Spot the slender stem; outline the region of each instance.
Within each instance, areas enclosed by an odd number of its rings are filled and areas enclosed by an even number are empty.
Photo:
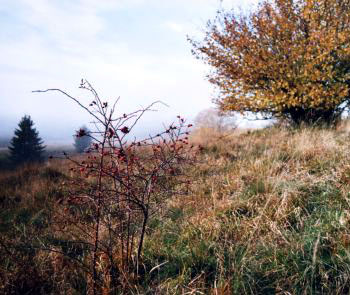
[[[144,214],[142,227],[140,239],[138,247],[137,260],[137,271],[138,273],[139,263],[141,256],[143,244],[145,234],[146,226],[146,225],[148,221],[148,211],[146,208],[143,210],[143,214]]]
[[[97,188],[97,208],[96,217],[95,238],[94,242],[93,259],[93,295],[97,295],[97,272],[96,267],[97,257],[97,253],[99,242],[100,219],[101,217],[101,204],[102,198],[101,200],[102,195],[101,193],[102,185],[102,179],[104,160],[104,152],[105,144],[107,137],[108,125],[107,125],[104,133],[103,140],[101,148],[101,158],[99,164],[99,172]]]

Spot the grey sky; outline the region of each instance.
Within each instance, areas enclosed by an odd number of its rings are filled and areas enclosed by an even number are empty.
[[[76,128],[89,122],[89,118],[77,107],[63,96],[54,93],[40,94],[32,94],[31,90],[51,88],[60,88],[87,101],[85,93],[78,90],[80,79],[85,78],[92,83],[101,96],[109,100],[121,96],[120,112],[133,110],[160,99],[171,107],[159,107],[159,112],[146,117],[143,123],[146,128],[151,128],[179,114],[191,119],[201,110],[211,106],[212,86],[204,79],[208,69],[191,55],[191,46],[186,40],[186,35],[200,36],[208,19],[212,19],[220,5],[226,8],[238,7],[249,8],[257,0],[227,0],[222,2],[215,0],[0,0],[0,83],[0,136],[10,136],[19,120],[25,113],[31,115],[42,137],[52,142],[70,138]]]

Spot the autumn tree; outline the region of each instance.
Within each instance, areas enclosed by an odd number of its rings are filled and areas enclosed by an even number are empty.
[[[10,151],[10,159],[12,163],[16,165],[26,163],[39,162],[43,160],[43,154],[45,147],[42,140],[39,136],[38,132],[33,126],[34,124],[30,116],[24,116],[21,120],[18,125],[18,129],[15,130],[15,134],[10,143],[9,149]]]
[[[260,3],[257,9],[247,14],[238,14],[233,11],[220,11],[214,21],[208,22],[206,36],[203,41],[190,40],[194,48],[193,53],[213,67],[208,79],[220,90],[214,99],[221,109],[228,111],[250,112],[261,114],[266,118],[286,118],[297,124],[304,122],[310,124],[322,122],[330,123],[335,121],[349,105],[350,65],[350,0],[268,0]]]

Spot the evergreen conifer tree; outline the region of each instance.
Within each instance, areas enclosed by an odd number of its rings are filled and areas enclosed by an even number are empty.
[[[24,116],[18,125],[18,129],[15,130],[15,135],[12,139],[9,146],[10,154],[10,159],[12,163],[16,165],[26,163],[39,162],[43,160],[43,154],[45,147],[42,140],[39,136],[39,134],[33,126],[34,124],[30,117],[31,116]]]

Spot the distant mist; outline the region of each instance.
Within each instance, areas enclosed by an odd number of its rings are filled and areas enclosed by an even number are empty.
[[[4,148],[8,147],[8,146],[10,143],[10,138],[8,137],[0,137],[0,148]]]
[[[44,140],[44,144],[49,147],[62,146],[71,146],[74,142],[73,136],[78,129],[83,125],[87,126],[90,130],[94,129],[93,125],[88,123],[90,121],[75,117],[73,114],[71,116],[67,117],[65,121],[58,121],[53,118],[31,116],[34,122],[34,126],[39,133],[39,136]],[[166,112],[152,112],[145,115],[138,123],[135,127],[129,139],[138,138],[144,138],[162,131],[173,122],[177,120],[173,115]],[[10,118],[2,116],[0,118],[0,147],[7,147],[11,138],[12,138],[20,120],[21,116],[17,118]],[[240,115],[236,116],[237,123],[239,128],[260,128],[271,124],[271,121],[256,121],[252,120],[254,117],[247,119]],[[189,118],[186,118],[188,123],[193,123],[195,114]]]
[[[77,123],[68,119],[64,122],[56,122],[55,120],[51,121],[46,118],[35,118],[33,115],[32,119],[34,123],[34,127],[39,132],[39,136],[43,139],[45,145],[50,146],[70,146],[75,142],[73,137],[76,131],[83,125],[87,126],[90,130],[94,130],[94,126],[88,122],[83,122]],[[176,118],[168,118],[164,116],[157,119],[154,118],[154,113],[145,115],[145,120],[141,119],[135,127],[129,139],[138,138],[144,138],[162,131],[170,124],[176,120]],[[3,119],[5,118],[0,119],[0,145],[3,147],[7,147],[10,140],[14,135],[14,132],[17,127],[20,120],[20,116],[19,118]],[[188,122],[192,122],[194,120],[188,120]]]

